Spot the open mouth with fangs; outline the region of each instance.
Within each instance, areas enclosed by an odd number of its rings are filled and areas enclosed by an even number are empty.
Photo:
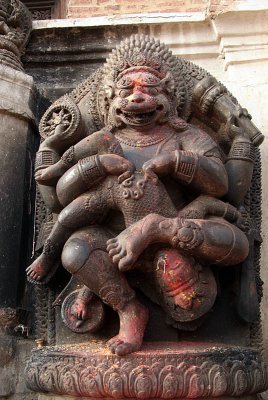
[[[117,110],[117,115],[123,117],[124,121],[131,124],[138,125],[144,125],[153,122],[156,118],[159,112],[163,110],[163,106],[162,105],[153,110],[147,111],[127,111]]]

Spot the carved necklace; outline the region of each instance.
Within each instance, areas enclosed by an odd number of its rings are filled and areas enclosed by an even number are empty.
[[[155,137],[150,136],[146,137],[146,136],[140,139],[134,139],[127,137],[124,135],[120,133],[116,133],[115,136],[118,140],[119,142],[132,147],[144,147],[152,145],[157,144],[164,140],[168,140],[170,138],[174,135],[174,132],[171,132],[169,136],[163,135],[159,135]]]

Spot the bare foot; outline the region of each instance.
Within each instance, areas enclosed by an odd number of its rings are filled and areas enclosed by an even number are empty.
[[[49,273],[53,268],[55,264],[55,261],[47,258],[44,254],[42,254],[26,269],[27,277],[28,281],[32,283],[41,282],[41,280],[44,284],[44,279],[45,278],[51,277]],[[48,279],[45,280],[46,282]]]
[[[123,310],[119,311],[120,325],[120,330],[118,335],[110,339],[107,344],[111,352],[119,356],[123,356],[133,352],[138,351],[141,347],[143,339],[144,331],[148,321],[148,310],[141,304],[135,299],[134,299],[125,306]]]
[[[51,185],[56,184],[59,179],[66,171],[66,166],[61,166],[60,162],[57,162],[57,163],[43,169],[38,170],[35,174],[35,178],[38,183],[40,184],[47,185]]]
[[[118,263],[119,270],[126,271],[130,269],[144,250],[152,243],[160,241],[168,242],[170,234],[166,235],[160,228],[161,223],[167,221],[170,226],[173,220],[170,220],[157,214],[150,214],[128,227],[116,237],[107,241],[107,250],[114,263]]]
[[[123,231],[118,236],[107,241],[107,250],[114,263],[118,263],[118,268],[122,271],[126,271],[130,269],[134,264],[140,255],[146,248],[148,245],[147,237],[143,229],[144,225],[144,221],[140,220]]]

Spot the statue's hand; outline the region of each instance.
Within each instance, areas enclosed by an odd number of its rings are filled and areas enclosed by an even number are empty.
[[[228,135],[232,140],[239,137],[244,137],[244,130],[243,128],[239,126],[239,118],[238,118],[234,115],[232,115],[228,120],[226,126],[227,133]]]
[[[114,175],[118,175],[118,182],[120,183],[131,176],[135,169],[134,165],[128,160],[118,155],[112,154],[109,154],[105,155],[101,155],[99,156],[99,160],[104,170],[107,174]]]
[[[175,153],[171,152],[172,153],[159,155],[144,163],[142,169],[145,175],[154,180],[158,180],[157,175],[166,175],[171,174],[174,172],[174,168],[176,164],[176,160]]]

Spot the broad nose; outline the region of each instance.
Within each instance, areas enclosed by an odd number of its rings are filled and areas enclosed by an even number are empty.
[[[145,101],[143,93],[142,93],[138,91],[137,91],[131,95],[129,100],[131,101],[129,102],[136,103],[141,103]]]

